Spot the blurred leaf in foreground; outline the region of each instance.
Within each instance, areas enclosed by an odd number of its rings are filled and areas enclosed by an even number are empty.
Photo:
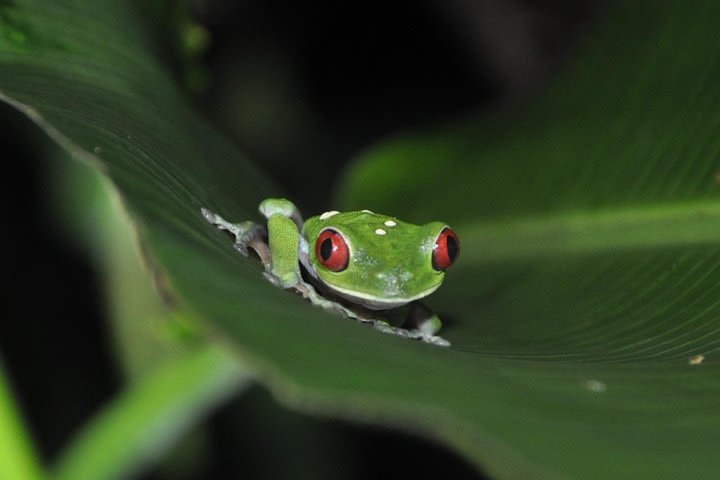
[[[134,386],[119,396],[82,430],[56,463],[54,478],[70,480],[124,478],[140,471],[152,461],[156,461],[177,441],[178,437],[199,420],[200,415],[217,406],[221,399],[226,399],[250,378],[224,348],[204,347],[175,360],[142,379]]]
[[[32,443],[26,431],[5,373],[2,360],[0,357],[0,446],[0,478],[14,479],[12,478],[32,480],[43,478],[44,473],[34,450]]]

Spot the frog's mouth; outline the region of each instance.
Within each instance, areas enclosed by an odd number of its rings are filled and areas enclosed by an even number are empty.
[[[337,286],[325,285],[325,288],[331,292],[343,298],[359,304],[368,309],[375,310],[385,310],[400,307],[419,299],[429,295],[439,288],[442,282],[440,282],[426,290],[414,295],[406,297],[397,297],[379,298],[363,292],[342,288]]]

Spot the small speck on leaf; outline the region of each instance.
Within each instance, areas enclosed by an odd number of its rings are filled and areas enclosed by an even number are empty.
[[[702,354],[698,354],[688,359],[688,364],[691,365],[700,365],[704,361],[704,357]]]
[[[102,148],[99,146],[95,146],[93,150],[93,152],[97,155],[98,155],[102,152]]]
[[[585,381],[583,385],[588,391],[599,393],[607,391],[607,386],[604,382],[597,380],[591,379]]]

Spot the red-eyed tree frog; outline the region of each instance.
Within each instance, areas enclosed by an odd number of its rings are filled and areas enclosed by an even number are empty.
[[[403,222],[394,217],[374,213],[368,210],[346,212],[330,211],[303,221],[297,207],[287,199],[271,198],[260,203],[259,211],[267,220],[266,226],[253,222],[231,223],[203,207],[202,215],[210,223],[235,235],[235,249],[247,257],[249,248],[256,252],[263,264],[265,277],[278,287],[294,290],[316,305],[372,326],[381,331],[441,346],[450,346],[449,342],[436,334],[441,326],[440,318],[418,301],[433,292],[442,284],[446,271],[458,258],[460,251],[459,238],[449,226],[441,222],[418,225]],[[402,307],[407,308],[403,319],[396,312]]]

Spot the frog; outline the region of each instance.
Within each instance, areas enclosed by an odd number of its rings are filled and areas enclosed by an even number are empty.
[[[265,223],[250,221],[231,223],[205,207],[200,209],[205,221],[234,236],[234,248],[246,257],[254,253],[262,264],[264,277],[277,287],[295,292],[319,307],[370,326],[382,332],[442,347],[449,347],[451,342],[438,335],[442,325],[441,319],[420,300],[437,290],[443,282],[446,270],[458,260],[460,251],[459,237],[447,223],[436,221],[420,225],[404,222],[395,217],[366,210],[341,212],[333,210],[303,220],[299,210],[291,201],[284,198],[267,198],[260,203],[258,210],[265,219]]]

